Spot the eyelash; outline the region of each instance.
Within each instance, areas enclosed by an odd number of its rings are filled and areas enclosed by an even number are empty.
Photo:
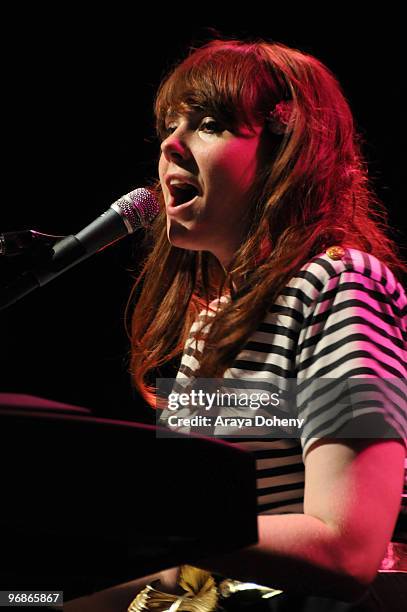
[[[220,133],[224,131],[224,129],[218,121],[214,119],[210,119],[210,120],[203,121],[200,126],[200,128],[206,127],[212,124],[218,127],[216,128],[218,129],[212,129],[211,131],[214,133]]]
[[[208,126],[212,125],[212,124],[216,126],[216,128],[209,129],[209,133],[213,133],[214,134],[223,132],[225,128],[221,126],[220,122],[214,119],[208,119],[202,121],[199,126],[199,129],[205,128],[208,129]],[[169,126],[164,128],[164,139],[170,135],[176,130],[177,126]]]

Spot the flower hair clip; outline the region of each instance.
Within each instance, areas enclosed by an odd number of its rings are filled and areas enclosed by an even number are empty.
[[[291,123],[292,127],[293,103],[292,99],[287,101],[282,101],[277,104],[276,105],[273,111],[271,111],[267,119],[269,126],[270,130],[273,134],[280,135],[284,134],[292,130],[287,130]]]

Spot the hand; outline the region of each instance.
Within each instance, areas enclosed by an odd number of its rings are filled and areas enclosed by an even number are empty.
[[[163,571],[158,574],[160,582],[160,585],[157,586],[157,589],[167,593],[176,594],[184,594],[185,591],[178,585],[179,567],[174,567]]]

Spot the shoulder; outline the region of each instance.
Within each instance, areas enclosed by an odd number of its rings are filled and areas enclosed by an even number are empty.
[[[401,315],[407,315],[407,298],[404,288],[387,266],[373,255],[356,249],[335,246],[318,255],[305,264],[293,277],[289,282],[289,286],[294,286],[306,292],[312,302],[318,299],[322,293],[339,289],[346,289],[365,292],[375,292],[384,296],[392,302]]]

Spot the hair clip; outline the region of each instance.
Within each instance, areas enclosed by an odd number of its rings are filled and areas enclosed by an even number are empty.
[[[282,101],[277,104],[276,105],[273,111],[270,112],[267,120],[269,124],[270,130],[273,134],[280,135],[284,134],[289,132],[288,127],[292,124],[293,108],[293,103],[292,99],[287,101]]]

